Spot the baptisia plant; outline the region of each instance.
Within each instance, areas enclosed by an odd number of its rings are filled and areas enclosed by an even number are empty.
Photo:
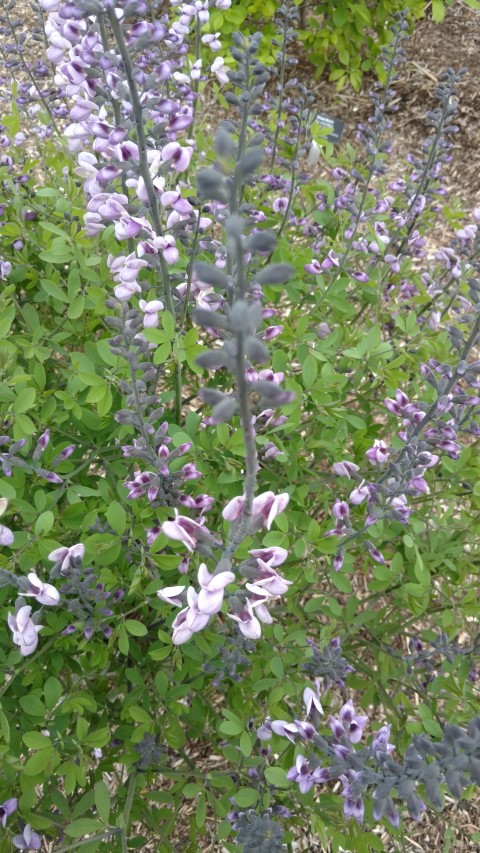
[[[260,37],[234,33],[228,55],[218,17],[231,2],[158,3],[42,0],[53,79],[20,90],[17,107],[48,109],[63,140],[52,185],[33,186],[32,171],[43,164],[14,162],[12,142],[21,142],[11,117],[0,174],[6,198],[0,325],[6,352],[2,382],[0,585],[5,587],[0,726],[4,777],[0,820],[18,849],[54,847],[95,846],[102,851],[154,844],[167,853],[180,843],[174,835],[183,798],[196,801],[188,842],[193,850],[226,845],[232,829],[244,853],[281,851],[300,831],[308,843],[367,849],[371,837],[350,822],[399,824],[403,806],[416,819],[427,801],[437,808],[444,788],[457,798],[479,776],[474,623],[476,472],[473,449],[478,432],[478,210],[467,223],[452,203],[453,240],[431,256],[425,235],[444,199],[442,167],[448,159],[460,75],[450,69],[437,88],[429,138],[400,177],[387,172],[396,73],[404,54],[405,16],[398,15],[385,56],[385,80],[373,93],[374,119],[358,131],[365,153],[334,155],[316,126],[317,98],[293,75],[297,10],[280,7],[277,66],[268,70],[259,60]],[[214,91],[229,109],[211,140],[205,128],[205,91]],[[459,496],[466,502],[471,534],[466,552]],[[308,171],[324,163],[330,177],[311,180]],[[206,763],[196,768],[196,755],[208,739]],[[381,719],[380,729],[367,737],[368,719]],[[363,541],[368,561],[347,546]],[[295,711],[303,695],[305,720]]]
[[[115,284],[106,305],[118,313],[106,319],[117,333],[111,342],[113,354],[122,356],[129,366],[129,380],[120,382],[128,407],[116,413],[116,421],[138,433],[132,444],[122,445],[124,456],[144,463],[125,484],[129,500],[147,498],[152,508],[174,507],[175,518],[147,529],[147,543],[152,545],[160,533],[215,561],[211,574],[203,562],[198,570],[200,590],[175,587],[175,600],[189,603],[173,621],[173,642],[183,644],[221,609],[224,588],[235,581],[232,559],[243,540],[265,527],[269,530],[274,518],[288,505],[289,495],[270,492],[255,497],[258,462],[253,419],[293,399],[280,387],[281,375],[258,376],[251,365],[265,362],[269,354],[262,340],[274,337],[282,327],[259,328],[271,312],[261,310],[262,285],[286,281],[292,272],[288,265],[266,263],[276,244],[271,232],[255,231],[247,238],[243,234],[254,222],[244,194],[264,160],[264,137],[248,129],[269,74],[255,57],[260,40],[256,36],[249,44],[238,34],[233,54],[240,70],[226,72],[243,94],[229,96],[238,109],[239,121],[221,127],[216,142],[219,163],[198,173],[196,198],[184,197],[178,176],[188,172],[196,141],[191,137],[197,99],[198,58],[191,68],[185,38],[192,19],[200,25],[209,18],[205,7],[181,6],[181,18],[168,27],[166,17],[153,24],[134,22],[142,10],[129,6],[121,10],[82,0],[79,6],[49,6],[47,34],[55,47],[56,81],[67,97],[75,99],[66,133],[71,151],[78,155],[78,173],[83,179],[87,198],[86,233],[94,237],[113,223],[116,240],[128,244],[128,254],[109,254],[108,267]],[[220,344],[196,360],[205,369],[226,368],[232,376],[233,391],[226,393],[207,387],[199,395],[214,407],[208,424],[221,424],[238,415],[245,442],[246,463],[244,495],[229,502],[222,515],[231,525],[231,534],[225,544],[207,528],[205,516],[213,501],[211,496],[185,493],[183,486],[203,476],[191,461],[176,467],[176,460],[192,448],[188,442],[169,450],[171,439],[157,387],[167,369],[173,370],[175,389],[174,416],[178,424],[182,416],[183,363],[166,368],[156,359],[155,331],[168,313],[183,335],[190,306],[199,294],[203,299],[192,315]],[[273,621],[265,604],[289,588],[270,563],[258,559],[256,572],[248,565],[249,584],[228,597],[231,620],[245,637],[260,638],[260,623]],[[176,286],[179,243],[191,248],[186,282]],[[225,230],[225,242],[205,238],[215,219]],[[195,259],[201,250],[211,251],[214,245],[217,265]],[[198,521],[178,512],[181,506],[200,513]],[[221,47],[216,38],[203,40],[214,52]],[[142,59],[140,75],[134,70],[137,56]],[[170,601],[168,588],[159,596]],[[153,50],[145,55],[147,40]],[[118,53],[106,52],[112,44]]]

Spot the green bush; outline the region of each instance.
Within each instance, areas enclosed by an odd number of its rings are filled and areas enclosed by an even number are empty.
[[[314,66],[316,78],[326,72],[329,80],[334,81],[339,90],[348,84],[358,91],[365,73],[372,73],[382,80],[383,68],[379,55],[382,46],[390,41],[391,35],[388,24],[395,12],[406,9],[410,26],[430,13],[438,24],[443,20],[446,9],[454,4],[456,0],[433,0],[433,4],[420,0],[342,0],[318,2],[311,0],[294,3],[300,10],[299,37],[307,59]],[[234,0],[233,6],[225,12],[214,10],[210,19],[211,31],[219,30],[226,40],[239,25],[244,32],[254,32],[260,23],[265,39],[261,55],[262,60],[268,64],[275,63],[275,47],[270,43],[275,34],[275,28],[272,23],[279,5],[271,0],[253,0],[249,2]],[[466,5],[473,10],[480,10],[480,0],[466,0]]]

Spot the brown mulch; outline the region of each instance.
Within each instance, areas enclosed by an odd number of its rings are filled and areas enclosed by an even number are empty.
[[[480,11],[471,10],[460,0],[454,0],[453,6],[447,10],[443,22],[437,25],[430,16],[416,24],[415,32],[406,45],[406,64],[399,68],[399,80],[394,87],[397,94],[398,110],[393,117],[392,138],[394,142],[394,158],[403,159],[408,152],[417,152],[427,133],[425,113],[437,105],[432,96],[442,71],[449,67],[458,70],[463,67],[469,70],[459,88],[459,108],[455,122],[460,130],[453,138],[453,160],[446,166],[447,186],[468,209],[480,205]],[[374,79],[365,76],[361,92],[357,93],[350,88],[337,92],[334,84],[323,79],[312,82],[315,68],[303,57],[295,69],[295,74],[317,93],[319,110],[340,119],[346,124],[343,140],[356,144],[355,132],[358,122],[364,123],[372,113],[372,106],[367,92]]]

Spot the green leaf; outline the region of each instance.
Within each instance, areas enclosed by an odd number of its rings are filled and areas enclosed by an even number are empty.
[[[46,705],[49,711],[53,709],[62,695],[63,689],[59,680],[53,676],[50,676],[46,681],[44,687],[44,693]]]
[[[10,727],[7,718],[4,713],[0,709],[0,728],[4,739],[7,744],[10,743]]]
[[[24,388],[18,395],[15,401],[14,410],[16,414],[20,414],[32,409],[36,399],[36,390],[33,388]]]
[[[118,635],[117,644],[118,642],[118,647],[122,654],[128,655],[129,651],[129,641],[127,632],[124,625],[121,625]]]
[[[267,767],[264,772],[267,780],[270,784],[280,788],[284,788],[289,787],[290,783],[286,778],[286,771],[279,767]]]
[[[155,687],[157,692],[159,696],[163,697],[167,693],[169,682],[168,676],[164,672],[160,671],[155,677]]]
[[[196,823],[198,828],[202,828],[205,824],[206,816],[206,798],[205,793],[202,793],[198,801],[196,811]]]
[[[107,786],[104,781],[98,781],[95,785],[94,791],[95,797],[95,805],[100,818],[107,826],[109,822],[110,812],[110,795]]]
[[[237,723],[233,721],[226,721],[221,724],[219,728],[220,733],[227,735],[234,736],[240,734],[243,730],[245,726],[241,723]]]
[[[204,786],[197,783],[188,783],[183,787],[182,792],[185,797],[189,799],[194,797],[198,794],[204,792]]]
[[[22,414],[16,416],[15,427],[15,438],[23,438],[27,436],[33,435],[36,431],[36,427],[32,420],[31,420],[29,416]]]
[[[60,288],[57,284],[52,281],[48,280],[44,280],[42,283],[42,289],[50,296],[62,302],[66,303],[70,302],[70,298],[67,293]],[[66,261],[62,259],[58,259],[53,262],[60,263],[65,263]]]
[[[247,787],[243,787],[236,791],[234,797],[237,804],[240,808],[248,808],[252,806],[258,802],[259,798],[259,792],[255,789]]]
[[[54,513],[49,510],[40,514],[37,519],[35,523],[34,531],[36,536],[40,538],[41,537],[49,532],[53,526],[55,519]]]
[[[12,309],[5,313],[5,314],[0,320],[0,338],[6,337],[9,331],[15,317],[15,311],[12,307]]]
[[[147,628],[144,624],[137,620],[131,619],[127,619],[124,624],[126,629],[132,636],[139,637],[145,636],[148,632]]]
[[[239,746],[242,753],[245,757],[250,757],[252,750],[252,745],[251,738],[248,732],[244,731],[240,738],[240,742]]]
[[[175,321],[173,315],[168,311],[164,311],[162,315],[162,326],[169,339],[172,340],[175,335]]]
[[[156,661],[161,661],[166,659],[172,652],[172,646],[164,646],[166,647],[149,649],[148,653],[151,658]]]
[[[153,363],[156,365],[162,364],[166,362],[171,352],[171,346],[168,342],[159,346],[156,350],[153,357]]]
[[[43,229],[50,233],[52,233],[62,238],[63,242],[68,240],[68,236],[65,231],[64,231],[58,226],[53,223],[46,221],[42,221],[38,223]]]
[[[47,710],[40,698],[33,694],[27,694],[19,698],[20,707],[30,716],[46,718]]]
[[[75,838],[82,838],[88,834],[97,832],[104,829],[103,824],[98,820],[87,818],[81,818],[74,821],[66,827],[65,832],[68,836]]]
[[[128,708],[128,712],[132,719],[136,722],[143,723],[147,725],[150,725],[152,721],[148,713],[142,708],[137,705],[133,705]]]
[[[106,745],[109,741],[111,737],[111,733],[108,727],[104,727],[106,728],[99,729],[91,733],[85,737],[84,742],[87,746],[96,747],[102,747]]]
[[[70,319],[74,319],[79,318],[83,314],[85,306],[85,297],[82,295],[78,295],[69,306],[67,314]]]
[[[54,751],[51,746],[50,747],[41,749],[29,758],[24,766],[23,771],[27,776],[37,776],[44,770],[51,761]]]
[[[308,388],[313,386],[317,377],[318,369],[318,364],[317,360],[313,356],[309,354],[304,361],[302,367],[302,375],[305,386]]]
[[[122,535],[126,528],[127,524],[127,517],[124,507],[117,501],[113,501],[109,506],[106,513],[107,519],[111,527],[118,535]]]
[[[443,0],[432,0],[432,17],[436,23],[441,23],[445,16],[445,6]]]
[[[50,738],[46,736],[39,732],[35,732],[27,732],[24,734],[22,739],[28,748],[38,750],[42,750],[52,746]]]

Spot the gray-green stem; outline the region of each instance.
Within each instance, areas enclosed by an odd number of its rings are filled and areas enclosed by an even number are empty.
[[[155,189],[150,172],[147,153],[148,149],[143,121],[143,112],[134,75],[132,62],[120,23],[117,19],[113,8],[109,8],[107,12],[108,18],[114,34],[123,63],[130,95],[139,148],[140,171],[144,182],[153,223],[157,236],[163,236],[163,229],[160,217]],[[160,251],[159,258],[164,298],[167,309],[175,319],[175,310],[173,302],[168,266]],[[182,374],[175,370],[175,418],[178,424],[181,415],[182,399]]]

